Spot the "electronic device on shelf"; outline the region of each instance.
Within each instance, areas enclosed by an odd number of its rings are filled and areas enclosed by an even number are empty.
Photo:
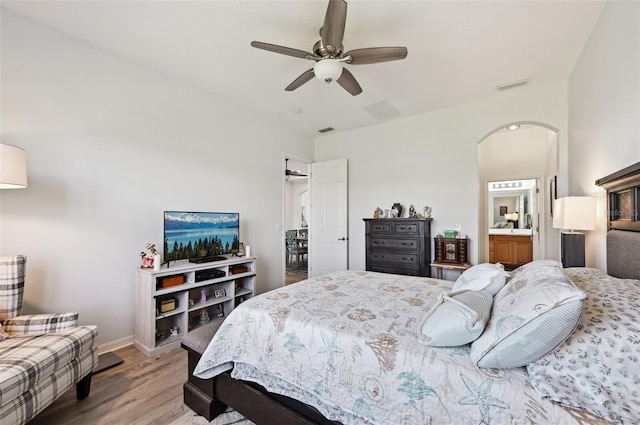
[[[195,282],[199,282],[201,281],[225,277],[226,275],[225,271],[217,269],[206,269],[202,270],[197,270],[195,273]]]
[[[208,212],[164,211],[164,239],[163,256],[168,268],[171,261],[187,259],[192,262],[197,263],[225,260],[224,255],[237,253],[239,248],[239,213]]]

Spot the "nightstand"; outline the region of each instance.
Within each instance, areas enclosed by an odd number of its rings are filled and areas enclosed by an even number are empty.
[[[463,272],[472,266],[471,264],[464,264],[448,263],[434,262],[429,264],[436,269],[436,279],[442,279],[442,269],[454,270],[458,270],[461,274]]]
[[[434,237],[435,253],[435,259],[430,265],[436,269],[436,276],[438,279],[442,279],[442,269],[458,270],[461,273],[472,266],[468,262],[468,239],[464,238],[452,238]]]

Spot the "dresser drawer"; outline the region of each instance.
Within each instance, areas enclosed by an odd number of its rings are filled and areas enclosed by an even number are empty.
[[[394,253],[380,252],[376,252],[372,251],[369,260],[371,264],[392,264],[398,266],[418,266],[418,255],[409,253],[405,254]]]
[[[411,238],[397,239],[377,237],[371,237],[369,243],[371,249],[384,249],[407,250],[416,250],[416,251],[420,249],[420,242],[419,238]]]
[[[392,230],[392,226],[390,222],[374,222],[368,225],[368,232],[371,234],[390,234]]]
[[[419,276],[420,274],[418,268],[403,268],[393,267],[381,265],[372,265],[369,270],[371,271],[385,273],[389,273],[402,275],[415,276]]]
[[[420,235],[420,228],[418,223],[412,222],[414,223],[392,223],[393,233],[400,235]]]

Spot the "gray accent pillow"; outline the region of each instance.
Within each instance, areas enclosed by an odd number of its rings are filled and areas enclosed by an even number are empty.
[[[511,278],[500,292],[495,296],[492,315],[484,332],[471,346],[471,358],[478,367],[487,368],[507,368],[523,366],[544,356],[558,347],[575,329],[580,319],[584,305],[585,293],[575,286],[565,274],[559,261],[539,260],[527,264],[514,271]]]
[[[464,290],[459,292],[441,293],[437,301],[422,320],[419,326],[421,330],[419,341],[425,345],[438,347],[451,346],[458,346],[470,343],[481,335],[490,316],[493,299],[493,294],[486,290],[473,291],[469,290]]]

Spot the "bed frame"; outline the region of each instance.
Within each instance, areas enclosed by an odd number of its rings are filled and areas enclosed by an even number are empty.
[[[194,377],[192,373],[206,345],[194,350],[183,343],[183,347],[189,352],[189,378],[184,387],[184,401],[191,409],[210,420],[224,411],[228,405],[258,425],[273,423],[273,418],[278,418],[278,423],[312,425],[335,425],[339,424],[323,417],[316,409],[293,399],[268,392],[257,384],[238,380],[231,378],[230,372],[224,373],[212,379],[204,380]],[[609,218],[607,238],[607,274],[621,278],[640,279],[640,179],[640,163],[631,166],[596,181],[596,185],[607,189],[608,210]],[[209,329],[208,342],[219,325],[213,324],[214,329]]]
[[[595,184],[607,190],[608,221],[607,244],[607,274],[620,278],[640,279],[640,261],[637,241],[640,237],[640,162],[597,180]]]

